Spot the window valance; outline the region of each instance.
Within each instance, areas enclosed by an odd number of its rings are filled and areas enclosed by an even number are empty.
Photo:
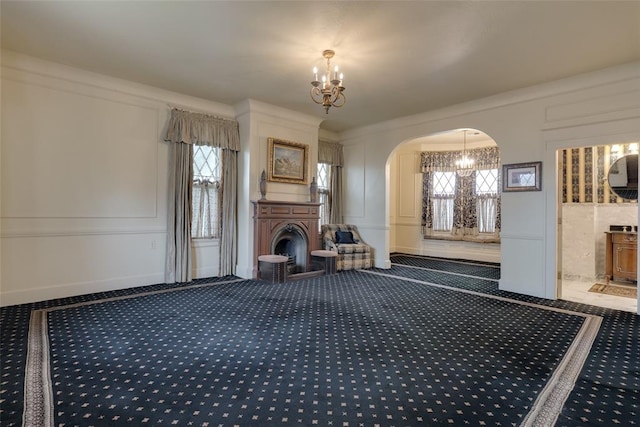
[[[421,152],[421,172],[452,172],[456,170],[455,163],[461,156],[461,151],[431,151],[431,152]],[[496,169],[500,167],[500,160],[498,147],[485,147],[467,150],[467,156],[474,160],[474,170],[487,169]]]
[[[240,151],[239,125],[237,121],[225,119],[205,114],[186,111],[178,109],[172,109],[165,140],[169,142],[211,146],[234,151]]]
[[[343,167],[343,148],[342,144],[319,140],[318,147],[318,162],[322,163],[326,163],[335,166]]]

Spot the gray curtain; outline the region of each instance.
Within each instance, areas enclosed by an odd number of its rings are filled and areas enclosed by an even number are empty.
[[[331,224],[342,224],[343,212],[343,193],[342,166],[331,165],[331,177],[330,181],[331,191],[331,199],[329,220]]]
[[[219,250],[220,255],[219,262],[219,276],[235,274],[235,268],[237,259],[236,250],[237,199],[237,151],[226,149],[222,149],[222,215],[221,222],[222,226]]]
[[[319,140],[318,149],[318,162],[323,163],[331,164],[330,183],[330,189],[331,193],[329,221],[333,224],[341,224],[343,215],[343,186],[342,171],[344,162],[343,157],[343,148],[342,144]]]
[[[220,267],[220,275],[233,274],[236,260],[236,247],[237,163],[236,154],[240,149],[239,127],[238,122],[209,115],[176,109],[172,109],[165,140],[171,143],[170,155],[169,212],[165,277],[167,283],[191,281],[191,222],[193,171],[193,145],[204,145],[221,148],[223,153],[222,172],[223,209],[221,222]]]
[[[169,192],[168,223],[165,270],[165,283],[184,282],[192,281],[191,267],[192,263],[191,250],[192,188],[193,164],[193,146],[189,144],[169,144],[169,157],[170,165],[168,194]]]

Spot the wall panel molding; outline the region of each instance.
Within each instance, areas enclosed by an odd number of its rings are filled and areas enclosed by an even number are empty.
[[[108,97],[85,91],[81,84],[78,90],[73,90],[3,79],[3,126],[2,131],[4,160],[2,165],[3,197],[3,218],[156,218],[158,214],[158,165],[160,138],[160,112],[143,102],[135,103],[112,96]],[[30,126],[35,121],[39,126]]]
[[[26,230],[18,231],[5,231],[0,234],[0,238],[4,239],[19,238],[30,238],[53,237],[82,236],[94,236],[117,235],[132,235],[155,234],[166,234],[166,227],[152,227],[154,228],[138,229],[118,229],[116,228],[100,230],[96,229],[78,230],[39,231]]]

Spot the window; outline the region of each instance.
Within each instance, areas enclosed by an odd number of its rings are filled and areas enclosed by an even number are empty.
[[[328,224],[330,221],[330,207],[331,197],[330,180],[331,168],[330,164],[324,163],[318,163],[317,168],[318,201],[320,204],[319,210],[320,216],[319,227],[323,224]]]
[[[421,153],[422,187],[422,204],[421,229],[423,237],[427,239],[454,240],[489,243],[500,243],[501,215],[500,190],[501,176],[500,156],[497,147],[489,146],[471,150],[467,153],[474,161],[475,166],[470,174],[456,172],[455,163],[460,157],[460,151],[426,151]]]
[[[192,221],[192,238],[220,238],[220,207],[221,173],[220,148],[205,146],[194,146],[193,171],[193,182]]]
[[[433,231],[452,231],[453,219],[456,180],[456,172],[433,172],[433,195],[431,199],[433,216]]]
[[[495,233],[495,228],[499,198],[498,187],[498,169],[488,169],[486,170],[477,170],[475,176],[475,190],[477,198],[477,206],[476,208],[478,233]]]

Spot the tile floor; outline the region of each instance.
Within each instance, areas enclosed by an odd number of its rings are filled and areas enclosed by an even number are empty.
[[[589,292],[589,288],[596,282],[592,281],[587,282],[581,281],[563,280],[562,285],[562,292],[561,299],[574,302],[615,309],[637,313],[638,299]]]

